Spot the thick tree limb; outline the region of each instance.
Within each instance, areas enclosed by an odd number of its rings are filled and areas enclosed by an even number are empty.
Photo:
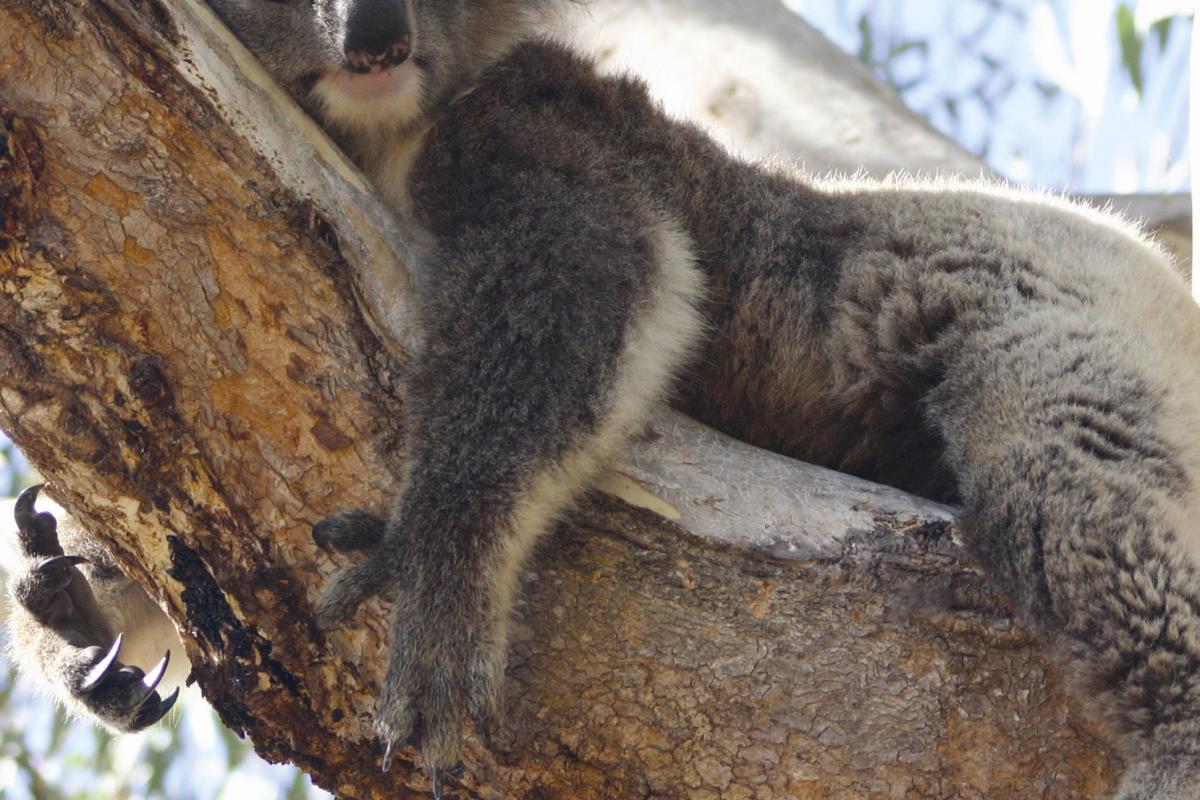
[[[382,509],[402,442],[402,402],[393,394],[406,349],[404,245],[354,172],[315,130],[279,101],[237,47],[215,36],[197,0],[0,0],[0,424],[53,482],[55,497],[109,543],[129,570],[156,593],[185,633],[201,687],[231,727],[249,734],[264,757],[298,762],[320,783],[346,798],[419,796],[429,787],[410,759],[381,775],[369,725],[374,690],[385,662],[386,613],[372,606],[359,627],[321,639],[308,619],[322,579],[334,566],[308,539],[312,522],[349,503]],[[510,719],[493,755],[473,745],[461,791],[467,797],[680,798],[1104,796],[1120,767],[1065,697],[1057,673],[957,548],[947,510],[892,491],[752,450],[664,411],[618,474],[545,544],[532,569],[516,632],[509,684]]]

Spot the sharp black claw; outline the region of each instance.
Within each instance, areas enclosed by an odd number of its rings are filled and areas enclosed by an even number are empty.
[[[40,491],[44,488],[44,484],[37,484],[22,491],[14,505],[14,518],[17,536],[25,555],[32,557],[40,557],[62,555],[63,551],[57,539],[57,521],[52,514],[45,512],[38,512],[35,506]]]
[[[15,515],[34,513],[34,506],[40,492],[46,484],[35,484],[25,489],[19,494],[15,503],[14,510]]]
[[[180,687],[176,687],[176,689],[168,696],[158,703],[145,706],[138,712],[138,719],[139,727],[145,727],[154,724],[163,718],[171,709],[175,705],[180,693]]]
[[[168,649],[162,658],[151,671],[144,676],[143,683],[152,694],[162,679],[170,662],[170,652]]]
[[[36,565],[33,571],[42,574],[61,567],[70,567],[85,563],[89,563],[89,559],[85,557],[77,555],[62,555],[51,557],[43,560]]]
[[[80,692],[91,692],[99,685],[118,658],[123,642],[123,634],[118,634],[105,656],[91,668],[80,685]]]

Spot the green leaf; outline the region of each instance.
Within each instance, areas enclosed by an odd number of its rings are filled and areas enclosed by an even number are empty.
[[[301,770],[297,769],[290,785],[287,791],[287,800],[306,800],[309,795],[309,781],[307,777]]]
[[[860,43],[857,55],[858,59],[869,66],[874,67],[874,37],[871,22],[867,12],[859,16],[858,27],[860,35]]]
[[[889,53],[889,58],[896,58],[910,51],[916,50],[922,54],[928,54],[929,44],[927,41],[919,40],[907,40],[892,48]]]
[[[1116,20],[1122,59],[1122,64],[1128,73],[1139,98],[1143,97],[1144,85],[1144,78],[1141,65],[1141,58],[1144,41],[1142,36],[1137,31],[1133,12],[1129,5],[1122,3],[1117,9]]]
[[[1160,50],[1166,48],[1168,42],[1172,24],[1175,18],[1168,16],[1155,21],[1151,26],[1151,30],[1157,37]]]
[[[1050,100],[1055,98],[1062,93],[1061,87],[1053,83],[1039,79],[1034,81],[1034,86],[1041,95],[1044,100]]]

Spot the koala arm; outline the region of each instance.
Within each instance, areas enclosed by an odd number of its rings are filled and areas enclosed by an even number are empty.
[[[18,561],[8,583],[10,655],[21,672],[32,677],[68,711],[120,732],[138,731],[161,719],[175,704],[180,688],[164,698],[157,691],[163,679],[180,684],[188,669],[179,638],[168,618],[139,585],[121,573],[106,551],[69,519],[61,527],[53,515],[34,509],[40,486],[25,489],[15,504]],[[149,672],[122,662],[122,657],[144,662],[166,652]]]
[[[340,573],[327,588],[318,607],[318,620],[325,626],[348,618],[365,598],[381,593],[394,599],[391,658],[375,717],[387,749],[418,732],[426,764],[435,772],[459,761],[462,720],[471,715],[485,734],[497,720],[507,645],[508,620],[520,568],[538,535],[547,528],[661,397],[700,326],[694,304],[701,288],[684,239],[666,222],[654,222],[601,191],[590,195],[585,214],[553,176],[526,174],[522,196],[508,195],[440,238],[423,267],[439,278],[421,297],[428,327],[406,391],[409,430],[406,477],[386,524],[362,512],[345,512],[318,525],[313,534],[324,547],[368,550],[366,559]]]

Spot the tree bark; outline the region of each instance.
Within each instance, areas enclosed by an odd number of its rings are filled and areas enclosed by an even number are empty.
[[[407,750],[384,775],[370,727],[373,698],[386,661],[387,609],[374,603],[354,627],[323,638],[310,623],[313,604],[334,563],[311,544],[310,525],[348,504],[383,509],[403,446],[403,401],[396,392],[409,341],[403,238],[354,170],[213,24],[198,0],[0,0],[0,424],[52,484],[53,495],[112,548],[123,565],[158,597],[182,630],[201,688],[230,728],[249,735],[264,758],[296,762],[340,798],[420,797],[430,788]],[[951,798],[1098,797],[1111,790],[1120,765],[1063,689],[1061,675],[958,546],[949,509],[749,448],[664,411],[601,492],[590,495],[536,554],[517,615],[507,690],[509,718],[492,753],[472,741],[464,775],[451,791],[470,798]]]

